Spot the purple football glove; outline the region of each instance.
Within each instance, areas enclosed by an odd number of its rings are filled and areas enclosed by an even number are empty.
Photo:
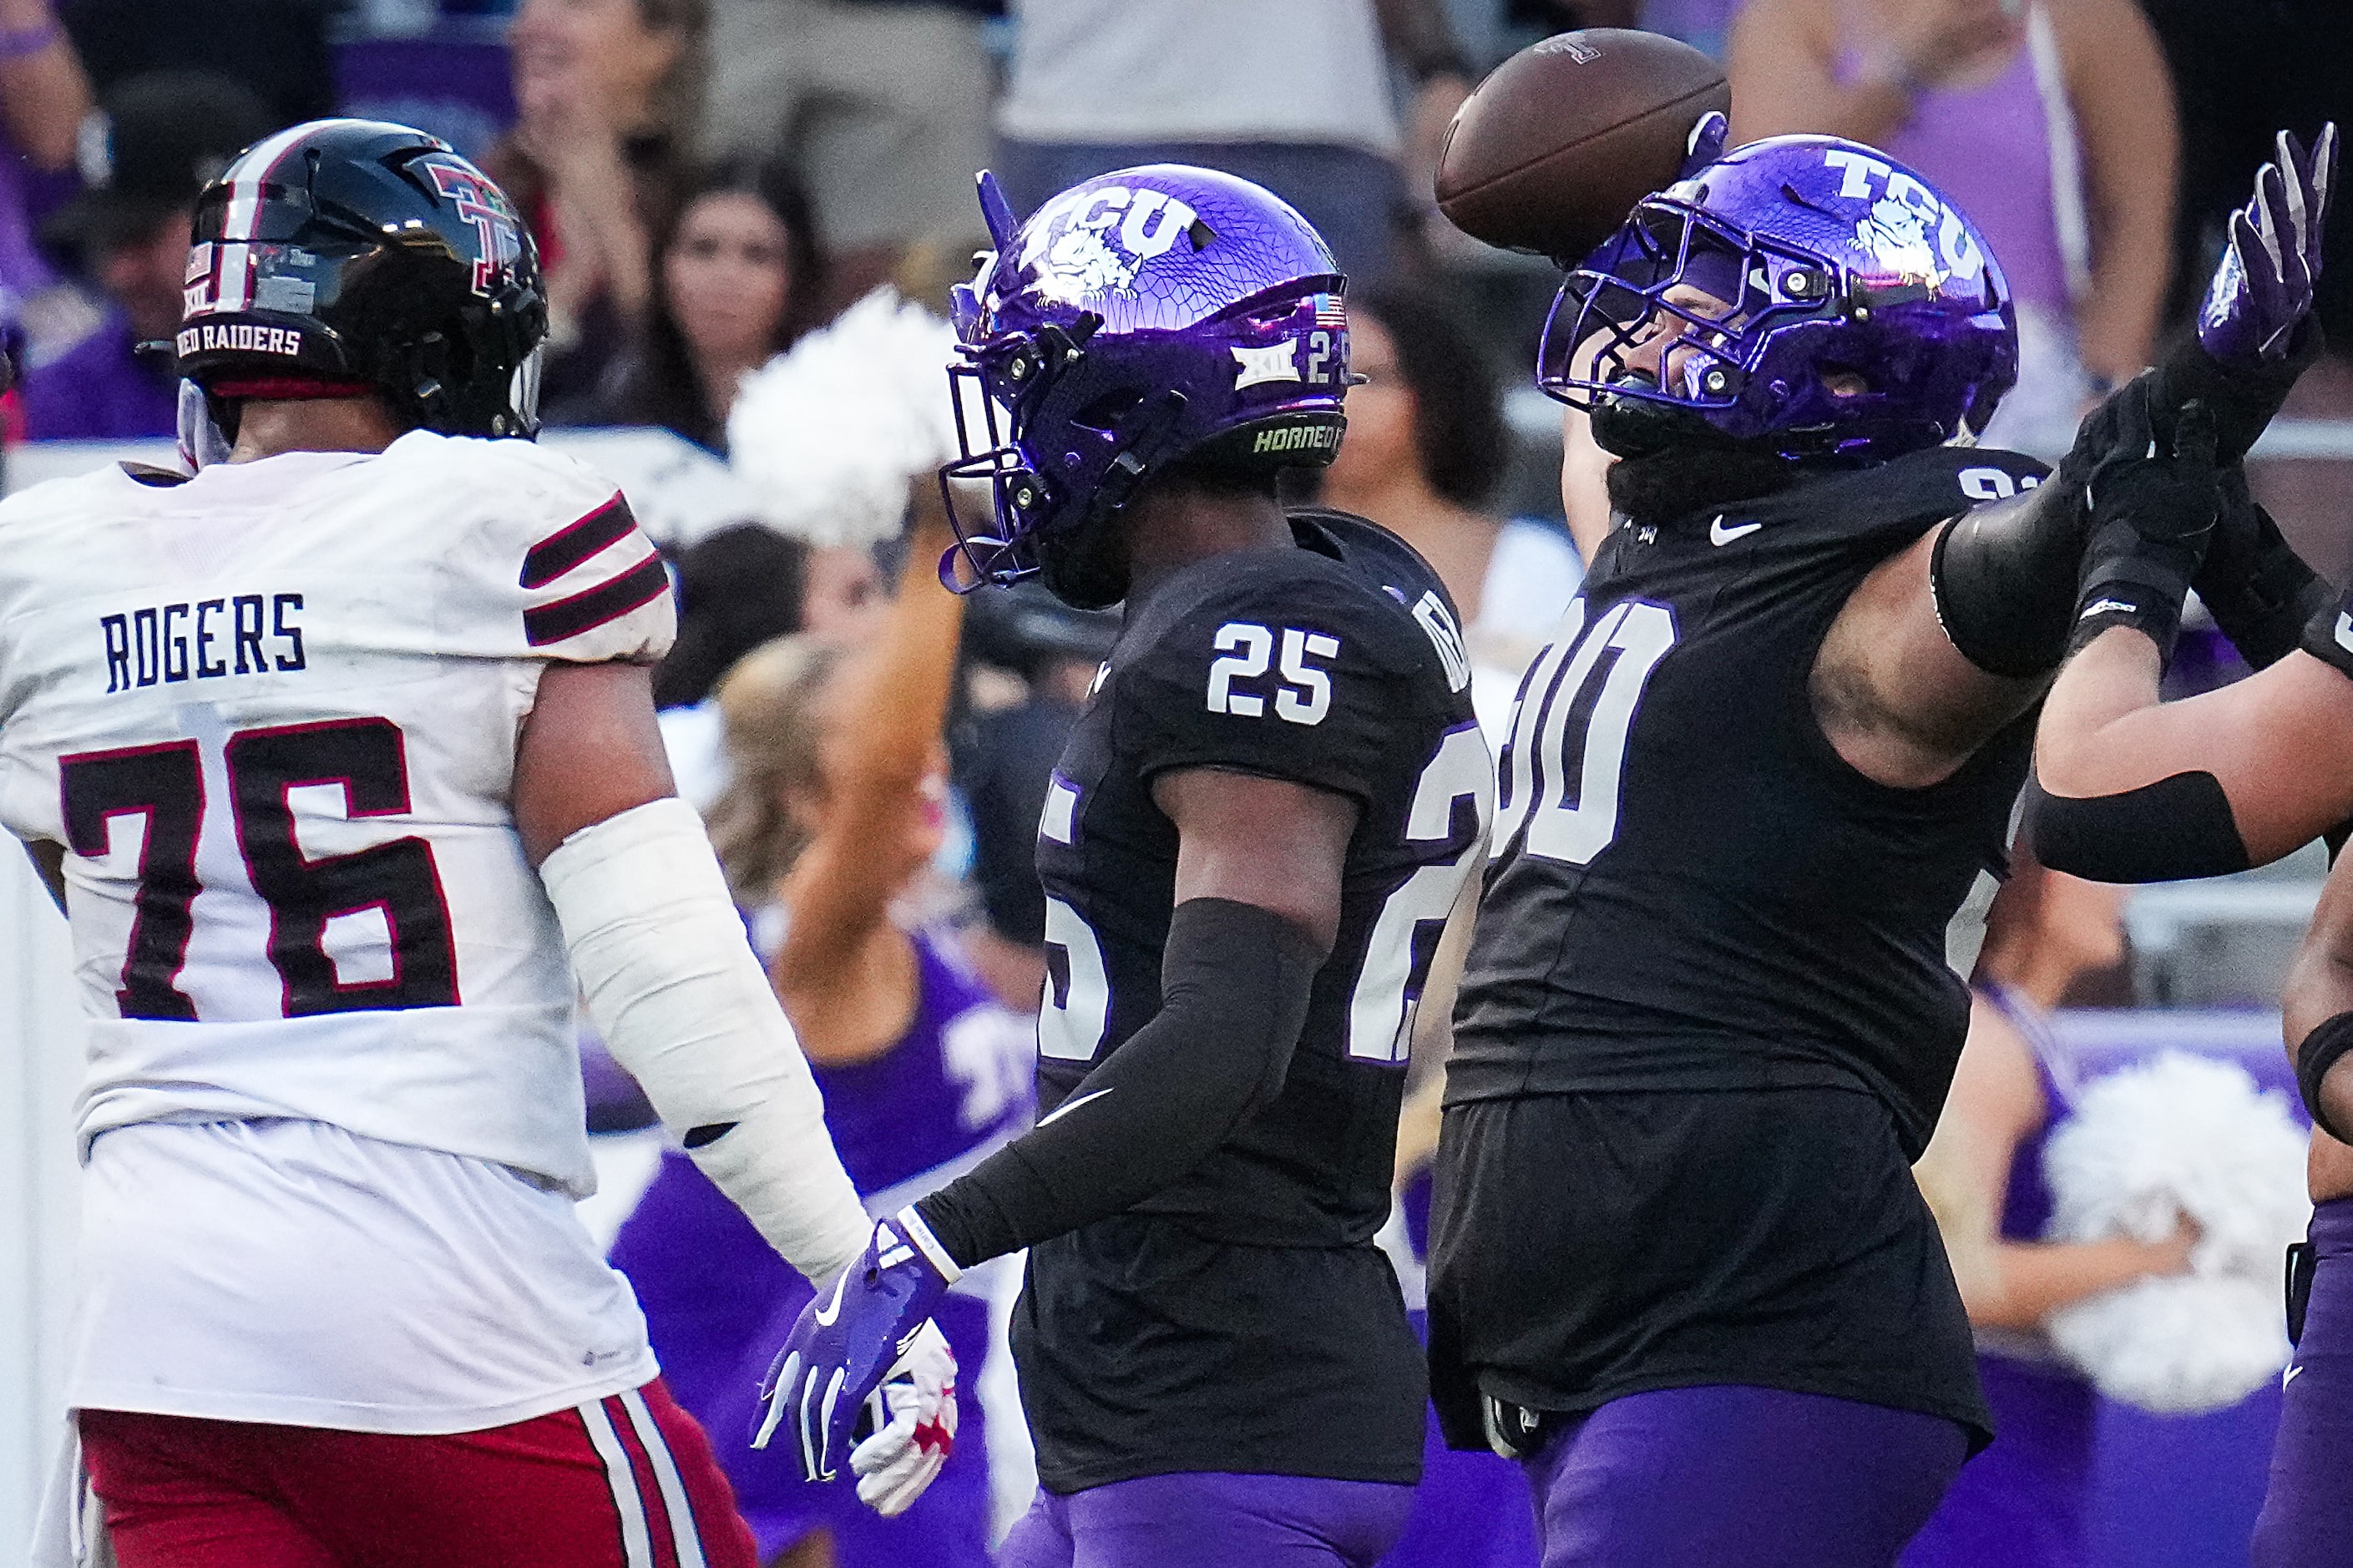
[[[2198,331],[2201,345],[2216,362],[2244,368],[2284,358],[2296,326],[2310,310],[2322,258],[2322,238],[2337,151],[2337,126],[2326,123],[2308,155],[2290,132],[2278,132],[2278,161],[2262,166],[2249,206],[2231,216],[2229,243],[2200,311]]]
[[[913,1346],[941,1298],[961,1272],[912,1207],[876,1224],[864,1255],[806,1306],[762,1384],[751,1447],[764,1449],[781,1426],[797,1439],[803,1474],[810,1481],[831,1480],[849,1453],[854,1431],[869,1396]]]

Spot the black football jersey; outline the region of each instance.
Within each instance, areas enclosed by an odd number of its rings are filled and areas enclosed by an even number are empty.
[[[1407,546],[1363,520],[1322,511],[1293,514],[1297,548],[1224,555],[1185,568],[1128,607],[1126,623],[1050,784],[1038,840],[1050,977],[1039,1024],[1039,1105],[1043,1115],[1159,1011],[1162,951],[1172,912],[1178,835],[1150,796],[1158,774],[1188,766],[1229,768],[1341,793],[1360,808],[1345,859],[1337,943],[1318,975],[1283,1089],[1191,1174],[1123,1215],[1032,1248],[1015,1342],[1044,1482],[1060,1492],[1152,1473],[1210,1468],[1409,1482],[1419,1475],[1425,1381],[1391,1269],[1371,1239],[1387,1216],[1405,1058],[1421,983],[1452,900],[1476,868],[1493,794],[1492,762],[1469,705],[1469,669],[1453,609],[1436,576]]]
[[[1946,960],[1946,930],[1981,870],[2002,866],[2010,816],[2028,763],[2031,719],[2021,719],[1944,782],[1921,790],[1884,787],[1847,765],[1820,730],[1808,687],[1818,648],[1849,596],[1871,570],[1942,520],[2040,481],[2043,466],[2012,453],[1942,447],[1658,527],[1624,524],[1609,535],[1554,638],[1525,677],[1499,768],[1498,805],[1479,922],[1458,1006],[1448,1103],[1556,1092],[1788,1087],[1865,1088],[1892,1108],[1905,1148],[1916,1156],[1939,1113],[1967,1025],[1967,988]]]

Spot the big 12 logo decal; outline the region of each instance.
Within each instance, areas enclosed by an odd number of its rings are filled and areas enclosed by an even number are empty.
[[[476,228],[480,241],[472,269],[472,291],[486,297],[491,295],[496,274],[514,262],[522,252],[522,227],[518,216],[503,192],[478,171],[455,158],[434,157],[420,161],[439,194],[452,201],[459,216]]]

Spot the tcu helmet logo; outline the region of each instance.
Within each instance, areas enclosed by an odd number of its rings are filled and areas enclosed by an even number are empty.
[[[1966,282],[1975,279],[1983,268],[1984,258],[1959,214],[1915,178],[1883,161],[1858,152],[1834,149],[1824,152],[1825,164],[1843,171],[1841,197],[1871,201],[1870,212],[1857,225],[1857,243],[1889,256],[1904,271],[1940,286],[1949,278]]]
[[[521,252],[520,224],[517,215],[502,192],[477,171],[459,162],[436,157],[421,161],[440,195],[451,199],[459,216],[477,229],[480,254],[472,265],[472,291],[490,297],[497,272],[515,260]]]
[[[1164,191],[1108,184],[1067,195],[1048,205],[1031,220],[1017,263],[1020,268],[1038,268],[1039,287],[1065,299],[1129,289],[1145,264],[1169,250],[1198,216],[1191,206]]]

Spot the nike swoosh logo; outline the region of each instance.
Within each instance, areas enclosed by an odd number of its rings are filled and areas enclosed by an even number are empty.
[[[2301,1363],[2293,1363],[2286,1369],[2282,1381],[2283,1390],[2305,1369]]]
[[[2353,614],[2341,612],[2335,624],[2334,639],[2339,646],[2353,651]]]
[[[1041,1128],[1048,1125],[1088,1103],[1103,1098],[1113,1092],[1113,1089],[1107,1088],[1066,1101],[1036,1123],[1037,1127]]]
[[[1758,530],[1763,526],[1761,521],[1753,521],[1726,528],[1725,518],[1720,515],[1711,523],[1709,535],[1712,544],[1721,547]]]
[[[814,1314],[816,1322],[822,1327],[831,1327],[838,1319],[847,1281],[851,1269],[846,1268],[838,1279],[832,1297],[825,1308],[819,1310]]]

